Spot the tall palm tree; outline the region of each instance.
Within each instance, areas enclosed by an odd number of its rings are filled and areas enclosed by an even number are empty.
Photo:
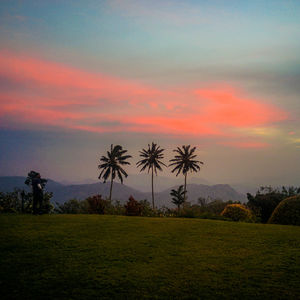
[[[177,153],[174,158],[170,160],[171,164],[168,166],[175,166],[173,170],[171,171],[172,173],[176,171],[177,171],[176,176],[181,173],[183,174],[185,179],[184,184],[184,202],[186,199],[186,192],[187,176],[188,172],[196,172],[200,171],[200,167],[199,164],[203,164],[203,162],[194,159],[198,156],[194,154],[196,147],[191,148],[191,146],[189,145],[183,145],[182,148],[178,147],[174,150],[172,151]]]
[[[156,144],[152,142],[152,143],[151,147],[148,143],[148,149],[142,149],[142,151],[139,151],[142,158],[141,160],[137,162],[137,167],[142,167],[140,171],[144,171],[147,167],[148,169],[148,174],[151,169],[152,194],[152,203],[153,209],[155,209],[154,200],[154,193],[153,180],[154,172],[156,176],[157,174],[157,170],[162,171],[161,165],[167,166],[160,160],[164,157],[163,153],[164,149],[162,149]]]
[[[127,159],[133,157],[129,155],[123,155],[128,151],[121,148],[123,147],[119,145],[113,146],[113,143],[111,146],[111,150],[107,152],[107,156],[102,156],[100,159],[100,163],[97,168],[101,170],[99,177],[98,176],[99,179],[103,178],[105,183],[107,179],[111,176],[110,190],[109,199],[111,201],[113,182],[116,176],[117,175],[121,182],[122,184],[123,182],[123,174],[126,178],[128,175],[124,169],[121,167],[124,165],[130,165],[130,163],[126,161]]]

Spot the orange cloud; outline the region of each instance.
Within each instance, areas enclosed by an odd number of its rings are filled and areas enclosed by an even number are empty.
[[[262,100],[254,99],[232,86],[216,85],[212,88],[195,87],[191,88],[179,87],[167,90],[145,85],[137,81],[116,78],[100,73],[95,73],[84,71],[65,65],[33,58],[28,56],[22,56],[4,52],[0,52],[0,77],[12,83],[0,93],[0,115],[8,124],[10,120],[24,124],[42,124],[94,132],[121,131],[163,133],[175,135],[216,136],[230,137],[239,135],[233,129],[254,127],[267,125],[287,119],[287,113]],[[263,147],[260,143],[228,143],[236,147]]]

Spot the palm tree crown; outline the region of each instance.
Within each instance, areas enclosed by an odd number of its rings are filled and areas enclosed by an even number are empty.
[[[165,150],[156,145],[153,141],[151,147],[148,143],[148,149],[142,149],[142,151],[139,151],[140,155],[143,159],[136,163],[138,167],[142,166],[141,170],[139,171],[144,171],[147,167],[148,169],[148,174],[152,166],[156,176],[157,174],[157,169],[161,171],[162,171],[161,165],[167,166],[160,160],[164,157],[162,152]]]
[[[177,153],[174,158],[170,160],[171,164],[168,166],[175,166],[173,170],[171,171],[172,173],[176,171],[176,176],[177,176],[181,173],[185,176],[184,195],[184,201],[186,198],[186,181],[187,173],[190,172],[196,172],[200,171],[200,167],[199,164],[203,164],[203,162],[194,159],[198,156],[194,154],[196,147],[191,148],[191,146],[189,145],[183,145],[181,148],[179,147],[173,151]]]
[[[151,147],[148,143],[148,149],[142,149],[142,151],[139,151],[142,158],[141,160],[137,162],[137,166],[142,168],[141,169],[140,171],[143,171],[148,168],[148,174],[151,169],[152,175],[152,200],[153,210],[154,208],[154,199],[153,178],[153,174],[154,172],[157,176],[157,170],[162,171],[162,169],[161,165],[166,166],[161,160],[164,156],[163,153],[164,149],[160,148],[160,146],[159,146],[153,142],[152,143]]]
[[[98,176],[99,179],[103,178],[105,183],[108,178],[111,177],[111,181],[110,194],[109,199],[111,200],[112,189],[113,181],[117,175],[121,182],[122,184],[123,182],[123,176],[127,177],[128,175],[124,169],[121,167],[124,165],[130,165],[130,163],[126,161],[127,159],[133,157],[130,155],[124,155],[127,151],[122,148],[122,146],[118,145],[115,146],[111,145],[111,150],[107,152],[107,156],[102,156],[100,159],[100,163],[97,168],[101,170],[99,177]]]

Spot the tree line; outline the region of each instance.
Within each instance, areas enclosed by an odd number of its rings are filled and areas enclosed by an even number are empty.
[[[157,171],[163,171],[162,167],[172,167],[171,173],[176,173],[176,176],[183,173],[184,179],[184,187],[179,192],[181,197],[174,191],[173,197],[176,205],[180,205],[185,202],[187,190],[187,176],[189,172],[196,172],[200,171],[200,165],[205,164],[201,161],[197,160],[197,156],[195,153],[197,147],[191,147],[191,145],[184,145],[173,150],[175,153],[174,158],[169,160],[169,165],[167,165],[163,162],[165,149],[163,149],[158,145],[152,141],[152,145],[148,144],[148,148],[139,151],[140,160],[136,164],[139,169],[140,167],[140,172],[147,170],[151,175],[152,207],[155,210],[154,189],[153,179],[155,174],[157,177]],[[127,154],[128,151],[121,146],[112,144],[111,147],[106,156],[104,154],[100,159],[100,163],[97,168],[101,170],[98,178],[104,180],[104,184],[110,178],[110,185],[109,202],[112,198],[113,183],[117,175],[121,183],[123,183],[123,176],[127,177],[128,175],[124,168],[125,165],[131,165],[128,161],[132,156]]]

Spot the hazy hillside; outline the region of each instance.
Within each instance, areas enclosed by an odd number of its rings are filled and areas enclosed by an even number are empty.
[[[83,199],[91,195],[100,194],[106,198],[109,194],[110,183],[79,184],[77,185],[63,185],[52,180],[48,180],[46,187],[47,191],[53,192],[53,196],[52,201],[62,203],[72,198]],[[212,185],[196,184],[188,184],[187,188],[188,190],[188,201],[192,203],[197,203],[197,199],[201,197],[226,200],[245,201],[247,197],[243,194],[239,193],[229,185],[225,184]],[[123,204],[131,195],[138,200],[146,199],[151,202],[151,192],[146,193],[122,184],[115,182],[113,190],[113,199],[118,200]],[[8,191],[12,191],[15,187],[29,189],[24,183],[25,177],[17,177],[0,177],[0,191],[6,192]],[[172,187],[161,192],[155,194],[156,205],[160,207],[163,206],[172,206],[170,194],[170,190],[176,187]]]
[[[201,184],[187,184],[187,191],[188,201],[194,204],[196,204],[199,197],[203,197],[205,198],[209,197],[212,199],[220,199],[225,201],[229,200],[246,202],[246,195],[239,193],[235,190],[228,184],[224,184],[210,185],[212,186]],[[156,201],[159,206],[170,206],[171,200],[170,193],[171,189],[177,188],[177,186],[168,189],[160,193],[156,193]],[[152,196],[148,193],[148,200]]]
[[[141,173],[139,174],[130,174],[125,180],[125,184],[138,190],[144,192],[151,192],[151,175],[146,173]],[[160,173],[159,176],[154,176],[154,183],[155,189],[157,192],[161,192],[171,187],[179,185],[183,183],[183,178],[179,177],[174,177],[176,176],[170,177],[162,176]],[[189,183],[210,185],[208,184],[211,184],[206,180],[202,178],[192,177],[190,178],[189,179]]]
[[[90,184],[74,185],[62,186],[56,189],[51,189],[54,193],[53,197],[53,201],[58,202],[63,202],[72,198],[84,199],[91,195],[100,194],[104,197],[108,197],[109,194],[110,184],[109,182],[104,184],[99,182],[100,183]],[[138,199],[145,199],[145,194],[139,191],[125,185],[119,184],[121,183],[114,182],[113,187],[113,199],[121,201],[122,203],[128,200],[131,195]],[[50,186],[46,188],[50,191]]]
[[[31,189],[24,183],[26,179],[26,177],[18,176],[0,176],[0,192],[10,192],[14,190],[14,188],[18,188],[27,190]],[[55,190],[61,187],[64,187],[64,185],[50,179],[49,178],[46,186],[49,191]]]

